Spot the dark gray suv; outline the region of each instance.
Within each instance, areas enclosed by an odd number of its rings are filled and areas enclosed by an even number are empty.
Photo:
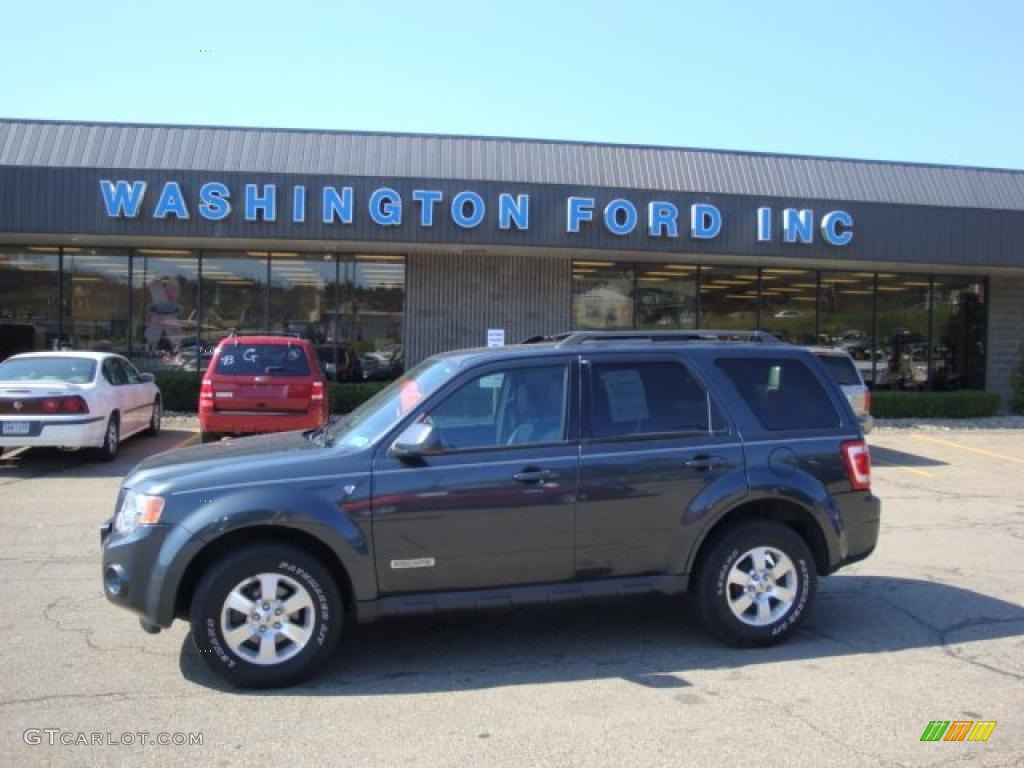
[[[735,645],[767,645],[792,634],[806,616],[818,578],[871,553],[877,542],[881,506],[870,490],[870,460],[857,417],[818,359],[805,350],[761,339],[742,344],[672,335],[577,333],[536,344],[453,352],[424,361],[352,413],[317,431],[253,437],[162,454],[142,462],[125,478],[113,516],[102,529],[104,590],[109,600],[139,614],[148,632],[168,627],[176,617],[189,620],[200,656],[220,676],[240,686],[284,686],[313,671],[331,652],[346,622],[368,622],[382,616],[651,592],[692,594],[697,614],[711,633]]]

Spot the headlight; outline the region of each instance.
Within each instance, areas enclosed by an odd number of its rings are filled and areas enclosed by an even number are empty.
[[[150,496],[127,490],[115,517],[114,526],[115,531],[122,533],[130,532],[140,525],[150,525],[158,522],[164,507],[164,500],[157,496]]]

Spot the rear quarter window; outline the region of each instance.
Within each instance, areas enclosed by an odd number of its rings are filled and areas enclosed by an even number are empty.
[[[730,380],[740,395],[766,430],[781,431],[836,428],[840,422],[838,414],[821,382],[804,362],[796,359],[763,357],[759,358],[722,358],[715,363]]]
[[[841,386],[859,386],[863,383],[852,359],[845,355],[819,355],[818,359],[822,362],[832,378]]]
[[[310,375],[310,367],[305,348],[301,345],[271,344],[251,344],[239,343],[226,345],[221,348],[215,368],[217,374],[232,376],[262,375],[298,377]]]

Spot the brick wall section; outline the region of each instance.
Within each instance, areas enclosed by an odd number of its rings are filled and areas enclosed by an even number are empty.
[[[405,347],[409,364],[414,364],[434,353],[459,348],[485,346],[488,328],[504,328],[507,343],[514,343],[532,335],[552,333],[569,328],[571,307],[571,264],[567,258],[540,256],[432,253],[408,255],[406,276]]]
[[[1006,410],[1010,387],[1010,376],[1020,360],[1021,346],[1024,341],[1024,275],[993,275],[990,280],[986,383],[986,388],[1003,396],[1003,409]]]

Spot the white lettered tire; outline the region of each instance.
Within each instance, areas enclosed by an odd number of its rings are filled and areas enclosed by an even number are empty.
[[[202,659],[213,672],[230,683],[241,687],[268,688],[294,684],[315,671],[329,658],[340,636],[343,618],[342,598],[333,577],[316,557],[292,545],[256,544],[233,552],[209,567],[194,590],[190,614],[193,641]]]
[[[766,646],[780,642],[794,633],[806,617],[816,589],[817,573],[814,558],[805,541],[795,530],[777,521],[756,520],[743,522],[728,530],[714,542],[708,554],[702,557],[695,583],[694,605],[701,621],[710,632],[728,644],[743,646]]]

